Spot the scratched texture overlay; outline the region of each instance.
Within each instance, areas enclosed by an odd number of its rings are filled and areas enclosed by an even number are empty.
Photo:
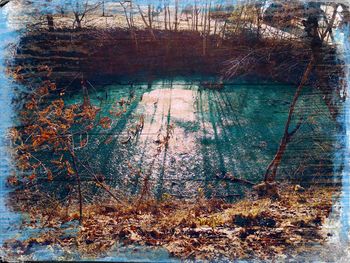
[[[52,261],[175,262],[184,260],[230,262],[348,262],[350,258],[350,169],[348,156],[350,152],[350,102],[348,97],[350,50],[350,6],[348,1],[216,0],[134,0],[128,1],[106,0],[0,0],[0,258],[4,261]]]

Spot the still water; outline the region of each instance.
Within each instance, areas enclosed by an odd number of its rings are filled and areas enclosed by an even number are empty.
[[[138,194],[142,180],[135,170],[141,171],[142,176],[149,178],[153,194],[160,198],[164,193],[180,197],[192,197],[202,190],[207,197],[219,197],[243,195],[246,188],[241,185],[217,179],[227,174],[254,182],[262,180],[266,168],[276,152],[282,134],[290,103],[296,87],[274,83],[236,81],[225,84],[222,90],[205,89],[202,84],[209,76],[193,76],[155,80],[151,83],[120,83],[97,87],[90,86],[89,95],[91,103],[101,108],[100,118],[107,116],[112,120],[111,129],[97,128],[88,134],[89,146],[79,151],[80,158],[88,162],[97,174],[103,174],[112,185],[131,194]],[[296,122],[302,117],[305,122],[289,147],[280,170],[281,179],[290,179],[306,183],[319,180],[322,175],[322,183],[332,182],[332,152],[335,135],[334,126],[320,95],[310,90],[306,89],[297,106]],[[81,92],[71,96],[66,96],[65,101],[68,104],[83,102]],[[160,145],[171,125],[170,138],[167,145]],[[142,127],[135,136],[131,136],[141,121]],[[122,104],[129,99],[130,103]],[[115,114],[122,111],[122,115]],[[76,138],[78,144],[80,138]]]

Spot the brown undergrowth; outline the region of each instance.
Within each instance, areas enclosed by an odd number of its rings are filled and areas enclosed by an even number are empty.
[[[128,245],[132,244],[166,248],[173,256],[185,259],[253,258],[270,259],[285,255],[292,251],[298,253],[305,251],[312,245],[324,242],[326,238],[320,230],[331,210],[333,197],[337,194],[337,188],[318,188],[314,187],[307,189],[288,185],[284,187],[279,199],[273,200],[269,198],[247,198],[233,204],[217,199],[208,200],[202,197],[192,201],[176,200],[169,196],[165,195],[162,201],[149,200],[138,203],[115,204],[112,200],[105,200],[86,206],[84,210],[84,221],[74,234],[67,235],[64,225],[79,218],[78,207],[65,208],[58,205],[53,209],[46,204],[46,208],[17,203],[17,208],[29,213],[30,220],[25,224],[33,228],[44,228],[52,229],[22,242],[14,239],[6,241],[4,248],[13,253],[25,255],[33,245],[43,245],[58,244],[66,250],[76,250],[87,256],[97,256],[111,249],[118,244]]]

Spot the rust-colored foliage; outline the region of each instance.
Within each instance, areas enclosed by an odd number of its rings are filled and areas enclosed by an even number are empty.
[[[116,199],[118,199],[100,179],[90,170],[83,163],[79,158],[79,150],[89,146],[89,132],[96,127],[100,126],[105,129],[111,128],[112,120],[110,117],[98,116],[100,109],[91,103],[86,91],[85,82],[81,81],[84,97],[82,103],[67,105],[62,98],[52,99],[52,97],[57,96],[56,92],[57,88],[56,84],[48,80],[44,80],[39,84],[27,98],[19,115],[22,126],[9,130],[9,136],[12,140],[18,172],[9,179],[7,184],[15,186],[20,184],[26,186],[45,187],[42,182],[59,182],[61,189],[65,187],[63,182],[67,180],[76,182],[76,189],[72,192],[78,193],[79,210],[78,217],[81,223],[83,218],[83,195],[82,184],[86,187],[95,185],[91,184],[85,184],[81,179],[81,174],[92,176],[92,180],[96,181],[98,186],[101,187]],[[119,117],[123,114],[133,98],[120,100],[116,104],[117,109],[117,114],[110,114],[115,117]],[[38,71],[45,74],[47,77],[51,75],[51,69],[46,66],[39,66]],[[71,191],[66,192],[70,201],[71,199]],[[60,90],[59,96],[63,95],[64,91]],[[15,71],[19,72],[23,69],[20,68]]]
[[[99,123],[101,127],[105,129],[109,129],[111,128],[112,120],[108,117],[104,117],[102,118],[101,118]]]
[[[81,134],[85,134],[96,126],[96,117],[99,109],[84,100],[83,104],[66,105],[61,97],[54,100],[45,99],[53,92],[57,89],[56,84],[48,80],[42,82],[40,86],[34,90],[27,100],[20,114],[21,128],[12,128],[9,133],[11,139],[13,143],[16,154],[17,166],[20,171],[21,177],[11,179],[11,182],[18,182],[15,180],[27,178],[29,180],[19,180],[23,182],[32,182],[46,174],[47,181],[53,181],[57,174],[65,174],[69,176],[76,174],[71,156],[77,146],[82,148],[87,146],[88,142],[86,138],[82,140],[75,146],[73,138]],[[111,121],[108,117],[103,117],[100,122],[105,128],[110,127]],[[49,75],[51,71],[47,66],[38,67],[38,71],[45,72]],[[52,158],[45,158],[45,154],[50,154]],[[18,72],[23,69],[20,68],[15,71]]]

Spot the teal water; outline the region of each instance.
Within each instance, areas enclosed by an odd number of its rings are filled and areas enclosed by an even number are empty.
[[[290,103],[296,87],[272,83],[227,83],[222,91],[203,89],[200,84],[206,76],[187,78],[159,79],[152,83],[114,84],[101,87],[90,87],[89,94],[91,103],[102,108],[99,117],[109,116],[113,122],[110,129],[97,128],[88,135],[89,147],[77,151],[80,158],[90,165],[96,174],[103,174],[109,184],[129,195],[137,195],[142,187],[143,181],[142,177],[135,175],[135,169],[141,171],[143,177],[149,177],[150,187],[154,196],[161,197],[164,193],[180,197],[193,197],[202,189],[207,197],[229,197],[235,195],[243,195],[247,188],[238,183],[225,182],[217,179],[228,173],[236,177],[256,182],[263,180],[265,169],[275,154],[282,135]],[[334,123],[331,119],[321,97],[317,92],[306,89],[297,106],[294,123],[302,117],[305,122],[289,146],[279,171],[280,179],[290,179],[306,183],[320,180],[321,172],[324,179],[332,181],[332,146],[335,136]],[[160,152],[157,151],[159,138],[166,134],[167,125],[173,125],[174,131],[167,147],[163,147]],[[135,98],[125,109],[125,113],[118,118],[113,115],[121,98],[127,100],[133,93]],[[141,115],[144,119],[144,126],[141,132],[127,143],[130,132],[139,121]],[[81,92],[71,96],[66,96],[65,101],[69,104],[82,102]],[[329,178],[326,177],[329,168]],[[80,138],[76,137],[77,144]]]
[[[138,196],[144,182],[142,177],[136,176],[134,170],[141,170],[143,176],[149,176],[151,194],[159,199],[166,194],[181,198],[195,197],[202,192],[208,197],[218,197],[233,201],[235,195],[244,196],[250,188],[241,184],[224,182],[217,178],[227,173],[256,183],[262,180],[265,169],[275,153],[282,134],[290,103],[296,87],[282,84],[257,82],[252,83],[240,81],[225,84],[224,89],[219,91],[203,89],[199,83],[210,78],[209,76],[158,79],[150,83],[127,83],[90,87],[88,91],[91,103],[101,108],[98,118],[107,116],[111,118],[112,124],[110,129],[97,128],[90,132],[87,137],[83,134],[82,139],[88,138],[88,147],[79,149],[80,137],[75,136],[76,152],[82,162],[89,165],[95,173],[105,175],[107,184],[112,186],[112,191],[118,191],[128,196]],[[290,144],[280,169],[280,180],[297,180],[310,181],[318,179],[318,173],[327,162],[330,166],[336,136],[334,125],[322,100],[321,94],[306,88],[297,106],[295,122],[302,116],[305,122]],[[145,247],[127,247],[119,246],[98,258],[104,261],[170,261],[169,253],[162,249],[156,250]],[[82,260],[81,254],[64,252],[58,245],[33,246],[24,259],[41,260],[55,260],[59,259]],[[9,232],[8,238],[26,239],[48,229],[35,230],[24,228]],[[167,125],[173,125],[173,132],[168,147],[162,147],[161,151],[157,151],[159,134],[165,135]],[[128,133],[138,122],[141,115],[145,119],[142,131],[127,143]],[[91,175],[82,170],[84,195],[85,202],[92,200],[87,190],[91,184]],[[84,97],[80,91],[63,97],[66,104],[82,103]],[[121,116],[116,117],[114,113],[123,108],[119,103],[123,98],[126,102],[130,97],[134,97]],[[50,191],[65,190],[60,181],[51,183]],[[15,225],[19,225],[20,219],[14,214],[6,213]],[[307,169],[300,168],[303,163],[307,164]],[[73,227],[61,225],[63,229]],[[60,187],[54,187],[56,182]]]

